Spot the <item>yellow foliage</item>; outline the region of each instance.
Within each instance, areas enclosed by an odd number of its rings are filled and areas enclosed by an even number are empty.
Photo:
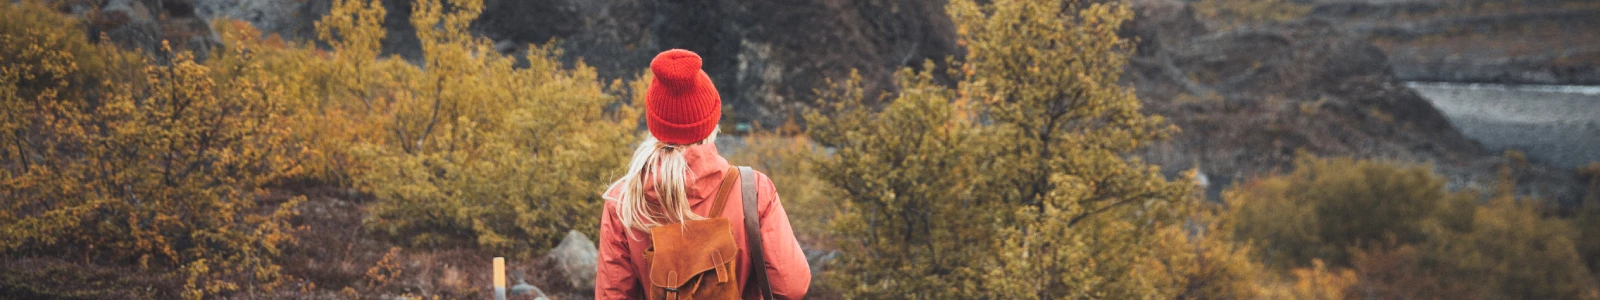
[[[312,143],[312,152],[328,169],[330,180],[347,175],[354,184],[378,198],[365,224],[376,232],[417,245],[439,245],[461,242],[526,256],[551,246],[568,229],[578,229],[594,235],[593,213],[601,202],[597,194],[612,177],[607,166],[621,166],[637,127],[637,97],[619,98],[630,86],[621,83],[603,84],[593,69],[582,64],[566,69],[558,59],[562,54],[552,47],[531,47],[526,57],[528,68],[512,68],[517,59],[494,52],[489,40],[472,37],[466,28],[482,9],[482,1],[451,1],[448,7],[438,1],[418,1],[412,16],[424,53],[423,66],[413,66],[395,58],[376,58],[384,10],[377,1],[337,1],[331,13],[318,23],[318,33],[336,50],[329,55],[314,55],[308,50],[283,50],[285,73],[296,74],[305,91],[300,125],[333,130],[299,136]]]
[[[1423,246],[1423,264],[1437,267],[1441,281],[1461,284],[1468,288],[1468,293],[1485,298],[1560,299],[1595,299],[1600,290],[1600,284],[1582,262],[1576,247],[1579,232],[1569,221],[1542,216],[1537,203],[1529,199],[1518,199],[1506,193],[1493,198],[1488,204],[1475,207],[1469,229],[1461,231],[1436,230],[1429,242]]]
[[[901,93],[882,113],[873,113],[864,107],[858,76],[843,83],[844,89],[824,92],[838,112],[829,118],[810,113],[810,134],[818,143],[834,147],[835,153],[818,164],[818,176],[843,191],[843,211],[829,225],[844,255],[829,267],[825,280],[848,297],[861,298],[903,297],[908,298],[950,297],[979,297],[976,280],[983,270],[986,245],[992,241],[986,224],[994,211],[978,208],[976,203],[967,197],[978,164],[969,147],[960,147],[975,139],[969,123],[951,117],[954,112],[949,102],[951,90],[930,84],[932,76],[924,73],[913,76],[906,70],[899,78]]]
[[[285,119],[284,91],[275,77],[266,75],[258,62],[245,57],[225,70],[195,63],[188,54],[176,54],[167,65],[156,65],[136,54],[86,42],[81,25],[34,3],[0,5],[0,56],[4,69],[0,93],[0,138],[8,144],[0,153],[0,194],[5,199],[0,217],[0,254],[82,256],[87,260],[136,262],[143,268],[174,271],[186,276],[185,296],[190,299],[243,288],[272,290],[282,277],[272,259],[282,247],[294,241],[288,220],[302,198],[267,201],[263,187],[301,173]]]
[[[1217,204],[1202,205],[1188,221],[1188,226],[1170,226],[1159,229],[1161,237],[1157,240],[1157,259],[1164,263],[1151,273],[1170,274],[1169,284],[1179,288],[1180,293],[1172,298],[1183,299],[1251,299],[1259,297],[1261,292],[1258,286],[1271,277],[1266,275],[1268,271],[1257,260],[1254,250],[1249,244],[1234,242],[1232,222]]]
[[[1448,203],[1467,201],[1464,195],[1447,194],[1444,188],[1444,179],[1434,175],[1424,166],[1399,166],[1371,161],[1359,161],[1349,158],[1322,159],[1303,154],[1295,160],[1295,170],[1289,174],[1254,180],[1229,189],[1224,196],[1238,224],[1235,228],[1240,238],[1257,242],[1270,265],[1284,267],[1304,267],[1317,257],[1340,267],[1350,266],[1347,249],[1383,241],[1388,236],[1395,236],[1401,244],[1417,242],[1424,238],[1423,230],[1431,226],[1459,225],[1463,212]]]
[[[412,65],[401,59],[378,57],[384,8],[378,1],[335,1],[329,14],[317,23],[317,33],[333,50],[328,52],[262,38],[245,24],[219,24],[229,45],[250,51],[287,82],[297,140],[304,142],[309,178],[356,187],[376,197],[365,225],[376,233],[418,246],[471,245],[527,256],[549,247],[570,228],[595,234],[592,216],[601,203],[597,193],[613,177],[613,167],[625,164],[627,143],[636,139],[640,84],[602,83],[593,69],[580,63],[568,69],[558,60],[563,54],[551,46],[531,47],[523,60],[528,67],[513,68],[518,59],[495,52],[489,40],[471,36],[466,27],[482,10],[481,1],[419,1],[411,17],[424,50],[423,66]],[[217,57],[218,64],[226,64],[236,57]]]
[[[1294,278],[1293,283],[1285,282],[1263,284],[1260,299],[1293,299],[1326,300],[1361,299],[1354,294],[1348,294],[1359,279],[1353,270],[1338,268],[1329,268],[1320,260],[1313,259],[1309,268],[1295,268],[1290,272]]]
[[[265,36],[241,21],[218,21],[215,25],[228,47],[202,64],[181,53],[156,64],[138,54],[87,42],[80,23],[32,2],[0,6],[0,161],[0,254],[11,255],[66,255],[99,262],[131,263],[183,277],[185,298],[274,289],[283,279],[273,257],[294,240],[289,220],[303,197],[267,197],[267,188],[297,182],[318,182],[357,187],[375,197],[366,226],[376,232],[418,245],[434,245],[456,241],[525,256],[548,247],[570,228],[594,234],[599,191],[614,175],[607,172],[624,163],[627,142],[636,139],[640,84],[602,83],[593,69],[581,64],[567,68],[553,47],[532,47],[525,59],[530,67],[513,69],[516,59],[494,52],[487,40],[472,37],[465,28],[482,8],[481,1],[420,2],[414,17],[425,48],[425,66],[413,66],[400,59],[378,57],[384,10],[376,0],[334,2],[333,12],[316,26],[332,52]]]
[[[791,122],[774,131],[755,131],[745,136],[741,147],[728,154],[730,163],[751,166],[769,176],[776,186],[797,238],[806,245],[815,247],[826,241],[828,234],[827,222],[839,211],[839,191],[816,175],[817,160],[822,158],[824,150],[804,135],[795,123]]]
[[[1296,160],[1296,169],[1290,174],[1268,177],[1230,189],[1225,193],[1239,238],[1251,240],[1261,246],[1270,267],[1289,270],[1302,278],[1316,278],[1324,258],[1329,260],[1339,279],[1350,266],[1360,273],[1358,289],[1364,294],[1352,296],[1384,298],[1589,299],[1600,291],[1591,271],[1582,264],[1577,239],[1581,233],[1569,220],[1546,216],[1536,200],[1516,198],[1509,168],[1502,170],[1502,180],[1494,186],[1490,202],[1480,205],[1481,192],[1445,192],[1444,179],[1421,167],[1409,167],[1345,158],[1324,159],[1302,156]],[[1301,297],[1335,297],[1333,285],[1313,291],[1296,288],[1278,288],[1268,294]]]
[[[830,267],[825,281],[852,298],[987,298],[1010,299],[1105,298],[1172,298],[1181,295],[1237,297],[1251,269],[1244,250],[1225,239],[1188,238],[1181,227],[1197,200],[1187,177],[1169,181],[1155,168],[1127,154],[1173,131],[1161,117],[1144,115],[1130,88],[1117,83],[1129,54],[1129,43],[1115,34],[1121,24],[1133,16],[1124,5],[1083,1],[996,1],[982,6],[971,1],[952,1],[948,8],[968,55],[963,63],[948,66],[958,83],[954,89],[935,83],[931,61],[920,72],[902,71],[896,75],[898,91],[881,111],[867,106],[856,76],[821,94],[829,114],[809,113],[810,137],[835,151],[819,162],[818,175],[842,190],[841,212],[830,222],[843,256]]]

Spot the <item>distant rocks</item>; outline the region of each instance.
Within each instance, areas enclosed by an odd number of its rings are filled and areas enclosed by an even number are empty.
[[[1453,188],[1493,186],[1499,165],[1516,164],[1463,135],[1444,115],[1397,76],[1386,52],[1350,26],[1321,18],[1217,32],[1206,29],[1184,2],[1173,0],[1134,0],[1135,20],[1125,29],[1124,36],[1140,40],[1139,51],[1131,60],[1127,76],[1150,113],[1161,115],[1182,129],[1178,134],[1145,150],[1143,156],[1171,174],[1198,167],[1208,178],[1207,195],[1214,198],[1236,181],[1288,170],[1297,153],[1432,164],[1437,172],[1449,178]],[[1571,172],[1548,166],[1533,165],[1515,173],[1527,193],[1568,204],[1575,202],[1582,187],[1574,185]]]
[[[95,1],[69,2],[67,9],[88,19],[88,32],[90,40],[98,40],[102,35],[110,41],[127,48],[139,49],[149,53],[165,53],[161,41],[168,41],[172,50],[177,51],[189,50],[202,60],[212,50],[221,46],[220,36],[210,27],[208,15],[197,13],[191,0],[104,0]],[[157,55],[157,59],[165,59],[166,55]]]
[[[1538,84],[1549,85],[1600,85],[1600,65],[1563,65],[1553,62],[1560,58],[1550,57],[1535,57],[1515,59],[1481,59],[1477,60],[1463,59],[1450,60],[1446,59],[1436,59],[1405,61],[1396,65],[1395,69],[1398,76],[1406,80],[1423,81],[1498,83]],[[1589,54],[1600,58],[1600,49]]]
[[[196,13],[214,18],[224,17],[248,22],[263,32],[278,34],[288,38],[315,39],[314,26],[315,21],[328,11],[331,1],[325,0],[194,0]]]
[[[1308,18],[1328,22],[1379,43],[1391,60],[1397,78],[1408,81],[1583,85],[1600,85],[1600,4],[1586,0],[1495,1],[1491,0],[1429,1],[1368,1],[1316,0],[1311,2],[1315,7]]]

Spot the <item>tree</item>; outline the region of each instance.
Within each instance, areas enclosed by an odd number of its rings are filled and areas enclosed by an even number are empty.
[[[1124,5],[1073,1],[996,1],[982,6],[970,1],[952,1],[947,8],[957,25],[961,44],[967,48],[965,62],[948,64],[957,83],[955,89],[937,84],[932,63],[925,64],[921,72],[907,70],[897,73],[898,92],[880,113],[867,106],[857,80],[847,80],[822,96],[834,115],[808,114],[813,139],[837,151],[820,163],[820,176],[844,190],[845,210],[833,223],[845,255],[828,278],[850,296],[922,298],[1089,298],[1172,297],[1186,288],[1184,277],[1171,274],[1157,242],[1182,235],[1160,233],[1183,222],[1195,200],[1189,179],[1166,180],[1155,168],[1127,154],[1175,130],[1158,117],[1143,115],[1131,90],[1118,83],[1131,46],[1115,32],[1132,15]]]
[[[831,117],[810,114],[811,134],[817,142],[836,148],[834,154],[819,163],[819,176],[844,191],[844,214],[837,216],[832,225],[836,241],[845,253],[830,270],[829,282],[851,297],[870,298],[897,297],[911,298],[978,297],[982,295],[978,288],[994,228],[989,225],[1000,210],[972,197],[973,176],[981,176],[974,148],[977,143],[972,123],[957,117],[951,101],[952,90],[932,84],[932,74],[902,71],[897,78],[902,90],[882,113],[872,113],[864,106],[857,76],[843,83],[845,90],[825,92],[840,113]]]

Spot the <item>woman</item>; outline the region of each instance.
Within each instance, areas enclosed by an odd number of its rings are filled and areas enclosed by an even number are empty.
[[[701,59],[696,53],[675,49],[659,53],[649,65],[654,76],[645,95],[647,123],[651,135],[634,152],[627,173],[603,193],[605,203],[601,222],[598,265],[595,294],[597,299],[643,299],[650,279],[649,260],[644,253],[652,248],[651,229],[669,224],[720,217],[728,219],[733,226],[728,227],[739,248],[734,273],[739,292],[746,300],[759,298],[758,289],[750,282],[751,272],[765,272],[774,296],[779,299],[801,299],[807,291],[810,279],[809,269],[770,178],[758,173],[755,177],[761,248],[766,262],[764,266],[750,266],[744,221],[743,207],[739,198],[743,184],[733,184],[728,203],[720,212],[711,212],[712,201],[726,176],[732,176],[729,163],[717,152],[714,143],[721,106],[720,98],[709,78],[701,69]]]

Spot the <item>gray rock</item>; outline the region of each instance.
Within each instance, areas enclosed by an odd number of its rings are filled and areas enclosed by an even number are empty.
[[[513,273],[514,277],[516,278],[517,284],[510,288],[510,295],[516,298],[531,298],[534,300],[548,300],[548,297],[541,289],[526,282],[526,278],[522,272],[518,271]]]
[[[97,38],[103,35],[112,42],[125,48],[141,50],[154,56],[158,62],[164,62],[170,57],[162,45],[163,40],[169,43],[172,51],[188,51],[193,53],[196,59],[203,61],[209,52],[222,46],[220,36],[210,27],[208,15],[197,12],[190,0],[170,0],[148,1],[124,0],[109,0],[98,4],[99,13],[82,15],[90,19],[88,32],[89,38]],[[88,11],[92,5],[74,5],[71,9],[75,11]]]
[[[286,0],[196,0],[196,12],[214,17],[225,17],[249,22],[255,27],[265,33],[276,33],[303,38],[314,38],[314,36],[301,36],[310,34],[314,23],[321,14],[312,13],[310,7],[318,5],[327,5],[321,1]]]
[[[127,0],[109,0],[101,9],[101,14],[106,15],[117,15],[127,19],[127,22],[135,24],[148,24],[153,25],[155,20],[151,12],[146,5],[139,1]]]
[[[820,276],[826,265],[830,262],[837,258],[840,253],[836,250],[825,251],[809,249],[803,249],[803,253],[806,258],[811,273],[814,278]]]
[[[561,243],[547,254],[547,258],[551,260],[556,269],[566,278],[571,286],[580,290],[593,289],[594,283],[598,252],[594,242],[582,233],[575,230],[568,233]]]

